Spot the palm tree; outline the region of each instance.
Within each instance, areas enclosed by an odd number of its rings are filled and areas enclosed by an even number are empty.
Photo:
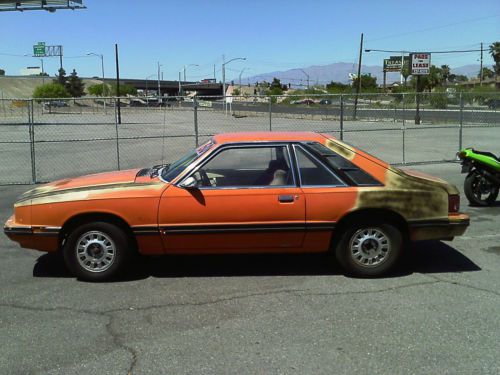
[[[494,60],[495,62],[494,68],[495,74],[496,87],[500,89],[500,84],[498,81],[498,77],[500,74],[500,41],[499,43],[498,41],[493,43],[489,46],[489,50],[490,54]]]
[[[441,74],[444,80],[444,85],[447,86],[448,80],[450,76],[450,69],[448,65],[442,65],[441,68]]]

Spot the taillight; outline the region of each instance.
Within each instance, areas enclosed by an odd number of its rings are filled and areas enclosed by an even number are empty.
[[[459,211],[460,207],[460,196],[458,195],[449,195],[449,207],[448,211],[451,213],[455,213]]]

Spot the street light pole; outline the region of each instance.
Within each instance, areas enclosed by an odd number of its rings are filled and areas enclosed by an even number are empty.
[[[44,67],[43,58],[40,58],[41,63],[42,77],[42,84],[46,83],[44,81],[45,74],[44,69]]]
[[[148,105],[149,107],[148,92],[148,82],[149,78],[156,76],[154,75],[156,74],[152,74],[148,75],[145,79],[146,83],[146,92],[145,94],[146,102]]]
[[[158,102],[160,105],[161,99],[161,94],[160,77],[160,68],[162,65],[161,66],[159,62],[157,62],[158,70]]]
[[[186,78],[186,69],[193,66],[194,68],[194,66],[199,67],[199,64],[191,64],[187,65],[184,65],[183,69],[183,73],[184,81],[185,83],[187,79]]]
[[[179,70],[179,80],[178,84],[179,82],[178,89],[178,95],[181,96],[182,94],[181,79],[181,73]]]
[[[224,107],[226,107],[226,89],[225,70],[225,66],[231,62],[237,60],[246,60],[246,58],[244,57],[240,57],[234,58],[226,62],[225,61],[225,56],[223,55],[222,73],[223,83],[223,97]]]
[[[101,63],[102,83],[102,93],[103,99],[105,96],[105,80],[104,67],[104,63],[103,54],[92,53],[88,53],[85,55],[90,56],[95,56],[100,58],[101,59]],[[106,110],[106,102],[104,98],[103,100],[103,105],[105,112]],[[43,66],[43,61],[42,63],[42,68]]]
[[[44,72],[45,74],[44,69],[44,67],[43,58],[39,58],[41,62],[42,78],[42,84],[44,84],[44,76],[45,78]],[[23,56],[28,57],[36,57],[38,56],[33,56],[28,54],[24,54]]]
[[[241,91],[241,77],[244,71],[248,69],[247,68],[243,68],[240,73],[239,76],[239,87]]]
[[[307,87],[309,90],[310,86],[310,82],[309,84],[310,80],[310,76],[302,69],[298,69],[300,70],[306,75],[307,79]]]

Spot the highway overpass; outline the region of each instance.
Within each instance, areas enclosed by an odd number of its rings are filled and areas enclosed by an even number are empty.
[[[187,93],[196,91],[198,95],[207,96],[222,96],[223,88],[221,83],[207,83],[187,81],[181,81],[180,85],[183,92]],[[158,80],[154,79],[134,79],[120,78],[120,84],[127,84],[132,86],[139,90],[147,90],[152,93],[157,93],[158,89]],[[160,87],[161,95],[175,96],[179,96],[179,81],[160,80]],[[117,82],[115,81],[117,80],[105,78],[105,82],[109,84]]]

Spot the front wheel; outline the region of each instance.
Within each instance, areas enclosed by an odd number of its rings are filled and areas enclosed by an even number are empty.
[[[374,277],[381,276],[389,272],[395,265],[402,251],[403,241],[403,236],[398,228],[388,223],[381,223],[367,222],[350,226],[341,236],[339,241],[335,249],[335,254],[338,261],[347,273],[357,276],[366,277]]]
[[[480,206],[488,206],[494,203],[498,197],[499,191],[499,187],[494,185],[493,183],[489,181],[480,173],[476,170],[474,170],[466,176],[464,183],[464,190],[465,194],[471,205]]]
[[[106,222],[95,222],[83,225],[72,232],[67,239],[63,249],[63,253],[65,262],[70,271],[80,279],[88,281],[105,281],[117,276],[124,268],[130,256],[130,242],[125,232],[117,226]]]

